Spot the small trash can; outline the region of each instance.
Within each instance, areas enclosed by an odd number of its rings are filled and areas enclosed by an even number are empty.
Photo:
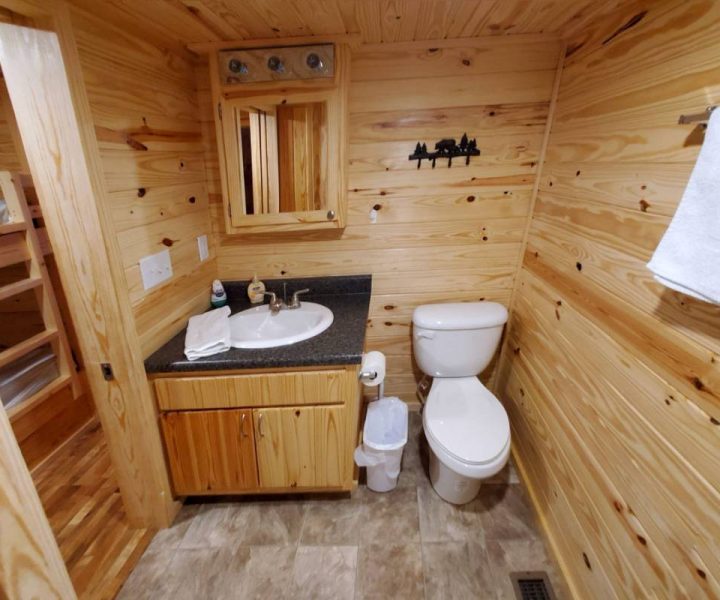
[[[354,455],[355,461],[358,465],[367,467],[367,484],[369,489],[378,492],[388,492],[396,487],[400,471],[403,449],[407,442],[408,426],[408,405],[397,397],[388,397],[369,403],[363,433],[363,445],[356,448]]]

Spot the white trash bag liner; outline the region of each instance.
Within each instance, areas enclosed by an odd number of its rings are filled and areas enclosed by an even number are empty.
[[[408,405],[397,397],[386,397],[369,404],[365,421],[363,433],[363,444],[356,448],[354,455],[355,461],[359,466],[367,467],[367,484],[369,489],[378,492],[386,492],[395,488],[398,480],[403,450],[407,442],[408,426]]]

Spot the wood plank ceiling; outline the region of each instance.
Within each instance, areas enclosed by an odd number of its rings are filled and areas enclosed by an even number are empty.
[[[551,34],[565,36],[577,31],[600,13],[605,13],[621,4],[621,0],[600,1],[594,0],[152,0],[108,0],[100,4],[95,0],[70,0],[74,4],[84,7],[116,24],[123,24],[168,45],[177,46],[190,43],[223,40],[275,38],[335,34],[358,34],[364,43],[379,43],[510,34]]]

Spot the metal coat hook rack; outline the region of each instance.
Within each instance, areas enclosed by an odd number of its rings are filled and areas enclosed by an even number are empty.
[[[465,157],[465,164],[469,166],[470,156],[480,156],[480,151],[477,147],[476,139],[469,140],[466,133],[464,133],[458,145],[455,139],[449,138],[441,140],[436,143],[434,152],[428,152],[426,144],[418,142],[413,153],[409,157],[410,161],[418,160],[417,168],[419,169],[423,160],[431,161],[432,167],[435,169],[436,159],[448,159],[448,167],[451,167],[453,158],[458,157]]]

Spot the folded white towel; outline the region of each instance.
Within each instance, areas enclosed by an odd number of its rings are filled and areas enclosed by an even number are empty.
[[[185,354],[188,360],[192,360],[230,350],[230,327],[228,318],[231,311],[227,305],[190,318],[188,324],[185,340]]]
[[[685,191],[672,220],[648,265],[656,280],[668,287],[705,301],[720,304],[720,108],[711,114],[705,136],[705,140]]]

